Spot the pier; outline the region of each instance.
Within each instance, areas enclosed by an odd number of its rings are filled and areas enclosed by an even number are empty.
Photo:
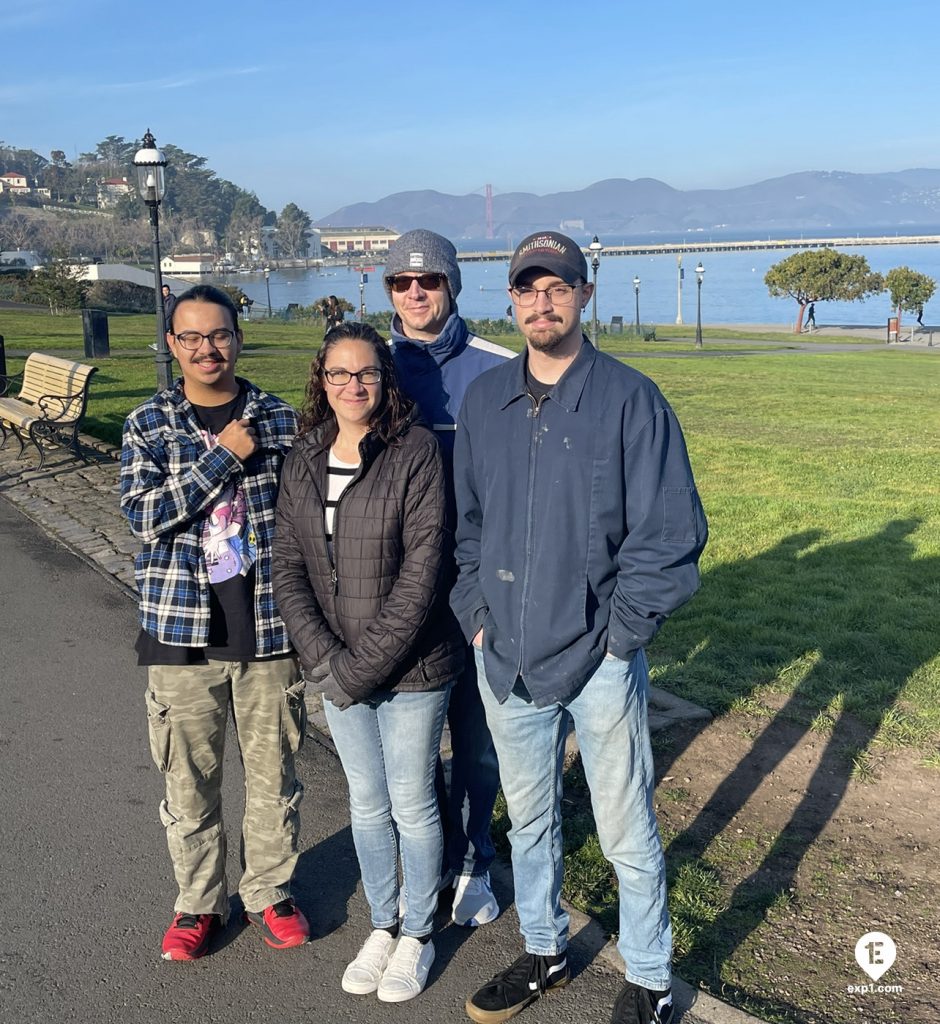
[[[892,236],[845,236],[829,238],[802,238],[764,239],[744,241],[718,241],[708,240],[633,245],[604,245],[603,252],[604,256],[627,256],[669,254],[695,254],[721,252],[804,249],[829,247],[838,248],[881,245],[940,245],[940,235],[896,235]],[[482,251],[478,252],[458,252],[458,259],[463,262],[508,261],[512,255],[512,251]]]

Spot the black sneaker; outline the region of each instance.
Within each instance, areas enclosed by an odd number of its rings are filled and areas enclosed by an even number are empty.
[[[627,981],[615,1002],[611,1018],[611,1024],[670,1024],[673,1018],[673,1007],[671,990],[659,991],[649,990]]]
[[[498,974],[475,994],[464,1006],[468,1016],[479,1024],[497,1024],[510,1019],[545,993],[566,986],[570,979],[565,952],[552,956],[541,956],[529,953],[525,953],[504,971]]]

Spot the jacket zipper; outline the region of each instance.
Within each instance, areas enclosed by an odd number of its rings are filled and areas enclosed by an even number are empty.
[[[536,399],[529,395],[529,399],[532,404],[532,429],[530,433],[530,443],[526,507],[525,568],[521,601],[519,658],[516,671],[516,676],[522,676],[522,670],[525,659],[525,610],[527,606],[530,576],[534,494],[534,484],[538,446],[539,417],[541,405],[547,396],[543,395]]]
[[[331,569],[330,577],[334,598],[338,593],[338,576],[336,560],[336,555],[338,539],[338,531],[340,524],[340,510],[342,503],[351,489],[361,480],[364,474],[363,470],[364,460],[361,450],[359,472],[352,478],[341,494],[334,509],[332,555],[328,546],[327,550],[330,557]]]

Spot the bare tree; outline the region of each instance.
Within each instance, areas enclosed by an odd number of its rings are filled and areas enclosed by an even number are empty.
[[[28,250],[35,247],[38,235],[36,218],[19,211],[14,211],[6,214],[0,221],[0,248],[15,250]]]

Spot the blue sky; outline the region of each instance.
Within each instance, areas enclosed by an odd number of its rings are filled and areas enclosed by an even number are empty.
[[[293,200],[318,219],[347,203],[378,199],[392,192],[428,188],[450,193],[529,191],[537,194],[580,188],[603,178],[658,178],[677,188],[730,187],[801,170],[891,171],[909,167],[940,167],[940,76],[935,67],[940,7],[934,0],[896,0],[891,4],[837,0],[775,4],[674,0],[670,3],[576,2],[356,2],[209,0],[142,5],[115,0],[23,0],[0,7],[0,140],[44,153],[62,148],[71,159],[110,134],[139,139],[148,125],[159,140],[205,156],[215,172],[256,193],[264,205],[278,210]]]

